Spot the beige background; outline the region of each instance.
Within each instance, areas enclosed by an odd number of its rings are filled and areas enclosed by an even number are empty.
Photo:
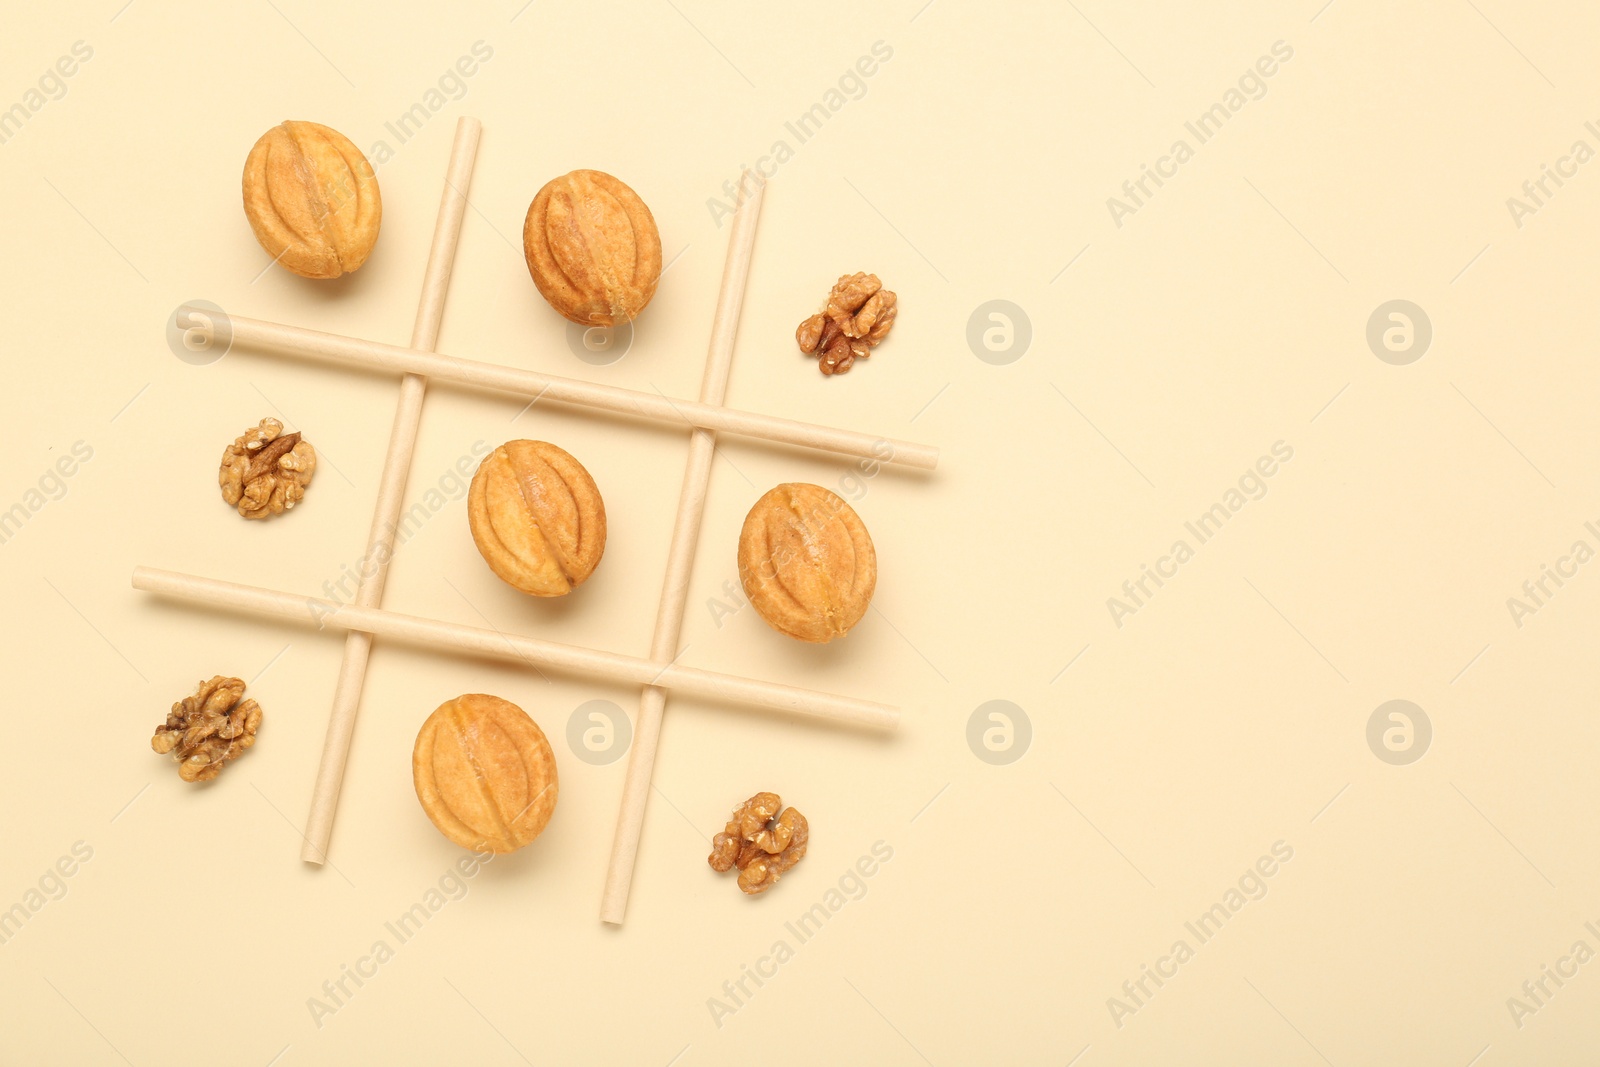
[[[1544,1064],[1577,1062],[1595,1047],[1600,963],[1589,963],[1520,1021],[1506,1003],[1600,926],[1592,640],[1600,578],[1590,563],[1519,628],[1505,603],[1600,520],[1592,476],[1599,163],[1582,168],[1519,229],[1505,203],[1600,119],[1593,7],[1481,0],[1183,5],[808,4],[771,15],[712,1],[338,8],[292,0],[215,5],[114,1],[16,10],[0,43],[0,107],[16,102],[79,40],[94,54],[0,151],[8,362],[0,510],[18,503],[77,441],[94,454],[0,549],[8,690],[0,908],[54,894],[0,950],[4,1063],[569,1063]],[[697,388],[726,240],[705,203],[880,40],[894,53],[770,185],[729,396],[735,406],[940,444],[938,473],[882,472],[857,495],[882,559],[875,609],[845,643],[813,649],[780,638],[748,610],[713,621],[745,509],[783,479],[837,485],[849,463],[730,439],[720,446],[685,631],[685,662],[898,703],[905,726],[890,739],[673,699],[626,927],[595,919],[625,762],[591,766],[566,746],[568,716],[592,698],[634,708],[634,691],[379,643],[327,870],[296,859],[342,639],[154,600],[128,588],[139,562],[314,594],[361,554],[397,387],[390,378],[237,351],[204,368],[173,358],[162,324],[181,301],[397,343],[408,336],[454,120],[477,115],[486,128],[440,348],[455,354],[689,397]],[[385,602],[398,610],[642,654],[647,647],[685,452],[683,431],[440,386],[430,394],[408,496],[418,501],[474,443],[537,435],[575,452],[603,487],[612,528],[604,566],[568,603],[534,603],[497,582],[475,553],[454,499],[399,554]],[[310,1008],[460,857],[419,812],[407,762],[417,725],[440,701],[465,691],[494,691],[528,708],[557,746],[562,801],[543,839],[477,874],[331,1016]],[[671,266],[626,358],[609,368],[579,362],[521,265],[519,225],[537,187],[576,166],[623,176],[654,209]],[[379,171],[386,212],[377,252],[357,276],[316,284],[268,267],[239,210],[238,172],[257,135],[292,116],[396,149]],[[260,744],[210,788],[188,788],[147,745],[167,706],[215,671],[243,675],[267,711]],[[307,433],[325,459],[303,511],[248,525],[217,501],[213,465],[225,441],[271,412]],[[810,857],[770,895],[747,900],[705,867],[706,837],[755,789],[779,789],[814,825]],[[790,332],[841,270],[874,269],[902,296],[901,322],[871,363],[830,381],[794,351]],[[1294,459],[1120,629],[1105,604],[1281,440]],[[1106,204],[1281,40],[1294,57],[1138,211],[1115,226]],[[1368,316],[1391,298],[1425,308],[1433,345],[1408,367],[1380,362],[1364,341]],[[1367,747],[1367,719],[1388,699],[1416,701],[1435,732],[1421,761],[1393,767]],[[969,315],[990,299],[1011,300],[1031,319],[1032,346],[1009,366],[980,361],[965,340]],[[968,716],[994,698],[1024,708],[1034,736],[1021,760],[991,766],[968,749]],[[494,54],[407,144],[384,130],[479,40]],[[1185,930],[1281,840],[1294,854],[1206,945]],[[807,944],[786,930],[881,840],[894,854]],[[1115,1020],[1108,999],[1185,938],[1196,952],[1136,1013]],[[708,1005],[783,939],[795,952],[733,1015]],[[46,874],[79,841],[92,858],[59,884]]]

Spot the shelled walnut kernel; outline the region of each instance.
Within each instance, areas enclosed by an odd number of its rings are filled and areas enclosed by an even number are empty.
[[[237,758],[246,749],[253,746],[262,720],[262,712],[255,699],[242,699],[245,683],[238,678],[215,676],[210,681],[202,681],[194,694],[174,704],[164,723],[156,729],[151,741],[152,749],[159,754],[173,754],[178,761],[180,778],[187,782],[208,781],[217,777],[225,763]]]
[[[809,828],[806,818],[793,807],[783,808],[779,796],[770,792],[762,792],[755,795],[734,811],[724,831],[715,836],[708,863],[717,873],[725,872],[736,866],[739,870],[738,885],[745,894],[756,895],[765,892],[804,857],[808,848]]]
[[[825,376],[846,373],[856,360],[867,358],[871,350],[887,336],[897,316],[898,306],[896,294],[883,288],[878,276],[858,272],[840,277],[829,294],[822,311],[804,320],[796,330],[796,340],[802,352],[819,355],[819,368]]]
[[[224,500],[247,519],[267,519],[290,509],[302,500],[316,468],[316,454],[309,442],[304,441],[299,433],[283,434],[283,424],[277,419],[263,418],[257,426],[248,430],[225,449],[219,469],[219,482]]]

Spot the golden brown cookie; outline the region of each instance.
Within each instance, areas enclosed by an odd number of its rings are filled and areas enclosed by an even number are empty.
[[[540,441],[516,440],[502,445],[483,460],[473,479],[468,498],[469,521],[474,542],[494,573],[513,587],[531,595],[549,597],[565,595],[591,575],[603,555],[606,537],[606,515],[598,488],[586,469],[571,455],[555,445]]]
[[[248,155],[243,176],[244,207],[255,237],[270,256],[287,269],[304,277],[326,279],[356,270],[366,261],[377,239],[383,213],[375,171],[360,150],[335,130],[313,122],[287,121],[263,134]]]
[[[540,727],[518,706],[495,696],[469,693],[444,703],[427,718],[417,737],[413,757],[414,786],[424,811],[443,835],[464,848],[506,853],[522,848],[540,835],[553,813],[558,797],[558,777],[552,749]]]
[[[660,239],[652,214],[635,192],[619,179],[600,171],[578,170],[549,181],[536,195],[527,213],[523,236],[526,261],[534,282],[548,303],[565,318],[585,326],[613,326],[633,320],[653,298],[662,268]]]
[[[865,614],[874,590],[877,570],[873,541],[855,511],[839,496],[817,485],[785,482],[762,496],[747,514],[738,546],[738,566],[745,593],[760,615],[777,630],[802,640],[823,643],[846,634]]]

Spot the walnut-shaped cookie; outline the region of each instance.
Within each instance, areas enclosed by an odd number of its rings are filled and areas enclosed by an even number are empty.
[[[777,630],[801,640],[823,644],[846,634],[865,614],[875,587],[877,569],[874,545],[861,519],[845,500],[821,487],[806,483],[784,483],[760,497],[744,521],[738,548],[738,567],[744,591],[760,615]]]
[[[591,170],[577,170],[550,181],[536,194],[527,214],[523,233],[525,257],[535,285],[552,308],[569,320],[584,326],[615,326],[635,319],[654,296],[662,269],[661,244],[655,221],[647,206],[629,186],[607,173]]]
[[[287,269],[307,278],[330,279],[357,270],[367,259],[377,239],[383,212],[374,168],[356,146],[335,130],[313,122],[287,121],[261,135],[247,158],[243,178],[244,207],[255,237],[270,256]]]
[[[530,596],[550,597],[565,595],[591,575],[603,555],[606,537],[606,514],[597,485],[582,464],[560,447],[543,441],[515,440],[498,447],[482,461],[472,481],[468,498],[469,523],[475,544],[495,575]]]
[[[446,838],[467,849],[507,853],[520,849],[538,837],[552,816],[558,797],[558,778],[553,751],[543,731],[520,707],[495,696],[470,693],[446,702],[433,712],[420,729],[413,751],[414,787],[426,815]]]

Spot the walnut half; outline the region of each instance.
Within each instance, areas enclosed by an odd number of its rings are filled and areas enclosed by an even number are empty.
[[[316,451],[297,433],[283,434],[283,424],[277,419],[263,418],[257,426],[248,430],[225,449],[219,469],[219,482],[224,500],[247,519],[267,519],[291,509],[302,500],[316,468]]]
[[[715,836],[708,862],[714,871],[725,872],[736,866],[740,871],[737,884],[745,894],[756,895],[765,892],[804,857],[808,848],[809,826],[804,816],[793,807],[783,808],[778,794],[763,792],[755,795],[734,811],[724,831]]]
[[[238,678],[215,676],[211,680],[201,682],[194,694],[174,704],[163,725],[158,726],[151,740],[152,749],[159,754],[172,754],[179,763],[179,775],[186,782],[209,781],[217,776],[225,763],[237,758],[246,749],[253,746],[262,720],[262,711],[254,699],[242,699],[245,683]]]
[[[876,275],[858,273],[840,277],[829,294],[822,311],[804,320],[796,330],[796,340],[802,352],[819,356],[819,368],[825,376],[846,373],[856,360],[867,358],[871,350],[887,336],[898,313],[897,294],[884,288]]]

